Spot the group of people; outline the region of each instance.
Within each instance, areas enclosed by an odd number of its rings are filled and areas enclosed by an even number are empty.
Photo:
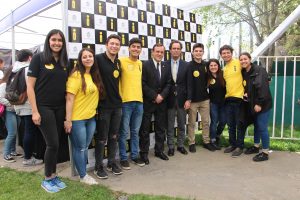
[[[196,152],[195,127],[198,111],[201,115],[203,147],[211,151],[221,150],[220,139],[224,126],[228,125],[230,146],[225,149],[224,153],[232,153],[233,158],[243,154],[245,130],[249,124],[254,123],[254,145],[246,150],[246,154],[258,153],[252,160],[257,161],[268,160],[269,137],[267,128],[272,100],[268,84],[268,78],[265,69],[252,63],[250,54],[244,53],[240,55],[240,60],[232,59],[233,51],[232,46],[224,45],[220,50],[220,54],[225,63],[223,71],[218,59],[211,59],[207,62],[203,60],[204,48],[203,44],[197,43],[193,46],[192,53],[193,59],[190,63],[181,59],[182,43],[174,39],[170,44],[169,48],[171,59],[163,62],[165,48],[162,44],[158,43],[153,46],[151,59],[143,62],[138,59],[142,49],[142,41],[138,38],[133,38],[129,41],[128,50],[128,57],[117,58],[122,43],[120,36],[113,34],[108,36],[105,43],[106,51],[96,55],[91,48],[83,48],[79,53],[75,67],[68,67],[67,49],[64,34],[59,30],[54,29],[49,32],[46,38],[43,52],[34,55],[30,54],[25,60],[18,57],[26,68],[26,78],[28,101],[28,113],[24,114],[27,137],[34,135],[32,131],[40,130],[46,143],[46,149],[44,157],[45,171],[45,177],[41,185],[46,191],[53,193],[65,188],[66,184],[57,176],[56,168],[60,134],[68,133],[72,146],[72,157],[82,183],[97,184],[96,180],[87,174],[86,165],[88,161],[88,148],[93,136],[95,140],[95,167],[94,174],[101,179],[108,178],[107,170],[116,175],[123,174],[122,170],[130,170],[130,162],[142,167],[150,164],[149,157],[150,135],[152,115],[154,115],[155,146],[154,151],[155,156],[163,160],[167,160],[175,154],[175,137],[174,130],[175,118],[177,125],[177,151],[184,155]],[[17,107],[5,102],[5,84],[7,79],[2,78],[0,88],[0,102],[6,105],[6,117],[7,125],[12,124],[12,117],[16,122],[18,117]],[[15,153],[15,139],[16,131],[7,127],[9,134],[5,141],[4,160],[12,160]],[[23,163],[39,164],[43,162],[32,157],[32,153],[26,153],[24,144],[25,157]],[[188,152],[184,146],[186,117],[188,113]],[[105,146],[107,146],[107,167],[103,165]],[[127,140],[130,134],[130,153],[127,152]],[[168,152],[164,153],[164,141],[167,140]],[[116,160],[116,153],[119,152],[120,166]],[[260,138],[262,142],[262,152],[259,153]],[[29,53],[27,49],[20,51]],[[10,110],[12,106],[15,110]]]

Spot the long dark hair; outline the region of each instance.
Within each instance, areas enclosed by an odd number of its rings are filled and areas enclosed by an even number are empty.
[[[225,80],[223,76],[223,71],[221,69],[220,64],[218,59],[216,59],[212,58],[211,60],[210,58],[207,64],[208,78],[208,84],[207,84],[209,87],[210,83],[210,82],[213,78],[214,80],[214,77],[209,69],[209,65],[213,62],[214,62],[218,65],[218,69],[216,73],[216,79],[220,82],[221,86],[225,87]]]
[[[86,89],[86,82],[84,76],[84,75],[86,71],[85,67],[82,62],[82,55],[84,51],[87,51],[93,54],[94,59],[94,63],[90,70],[90,73],[93,81],[99,91],[100,97],[102,96],[104,91],[104,87],[102,79],[97,63],[95,59],[95,54],[93,50],[89,48],[84,48],[79,52],[77,62],[71,73],[72,74],[77,71],[80,73],[82,82],[82,90],[84,93],[85,95]]]
[[[3,77],[0,81],[0,84],[4,83],[8,83],[7,82],[12,72],[13,67],[11,65],[5,72]]]
[[[62,39],[62,43],[63,43],[61,51],[59,53],[59,62],[62,67],[66,67],[68,62],[67,50],[66,45],[66,41],[63,32],[57,29],[52,29],[47,35],[45,40],[43,53],[42,53],[45,64],[51,64],[53,59],[53,56],[52,51],[50,47],[50,43],[49,41],[52,35],[57,34],[59,34],[60,35]]]

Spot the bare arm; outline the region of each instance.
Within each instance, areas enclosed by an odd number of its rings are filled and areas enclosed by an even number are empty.
[[[34,77],[28,77],[27,82],[27,93],[28,97],[32,110],[32,119],[35,125],[40,125],[41,121],[41,117],[38,110],[36,102],[36,98],[34,89],[36,81],[36,78]]]
[[[66,99],[66,116],[64,124],[65,129],[66,133],[70,133],[72,128],[72,120],[71,122],[73,108],[75,96],[74,94],[67,92]]]

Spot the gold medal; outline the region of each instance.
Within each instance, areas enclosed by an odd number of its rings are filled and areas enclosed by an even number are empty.
[[[215,84],[216,80],[215,82],[215,79],[211,79],[210,82],[211,85]]]

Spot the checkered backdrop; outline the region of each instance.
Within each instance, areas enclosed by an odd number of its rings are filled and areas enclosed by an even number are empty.
[[[191,61],[191,50],[194,43],[202,42],[202,29],[200,16],[166,5],[160,3],[147,0],[68,0],[67,22],[68,50],[69,57],[72,65],[74,65],[78,56],[79,51],[84,47],[89,47],[93,49],[96,54],[105,52],[105,43],[107,36],[113,33],[121,36],[121,48],[119,53],[119,57],[128,56],[128,43],[131,38],[138,37],[142,40],[142,51],[140,57],[141,60],[147,60],[151,58],[151,50],[154,44],[158,43],[162,43],[166,49],[164,59],[166,60],[170,59],[169,45],[172,39],[180,41],[183,45],[182,54],[182,60]],[[93,152],[89,151],[89,167],[93,166],[94,159]],[[154,141],[154,135],[151,133],[151,141]],[[173,132],[177,133],[176,124]],[[154,146],[154,142],[151,142],[151,146]]]

